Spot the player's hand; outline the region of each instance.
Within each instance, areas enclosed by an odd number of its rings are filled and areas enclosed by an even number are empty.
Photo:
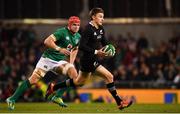
[[[78,46],[77,46],[73,48],[72,47],[71,52],[75,50],[78,50]]]
[[[60,48],[62,49],[59,49],[59,52],[67,56],[70,55],[70,51],[64,48]]]
[[[97,56],[100,57],[104,57],[108,55],[103,51],[102,50],[102,49],[98,50],[97,51]]]

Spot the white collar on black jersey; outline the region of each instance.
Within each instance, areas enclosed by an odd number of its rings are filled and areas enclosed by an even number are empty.
[[[90,22],[88,23],[97,29],[99,29],[99,26],[97,24],[98,28],[96,28],[96,27],[92,22],[91,20]]]
[[[94,23],[93,25],[92,21],[89,22],[90,25],[94,26]]]

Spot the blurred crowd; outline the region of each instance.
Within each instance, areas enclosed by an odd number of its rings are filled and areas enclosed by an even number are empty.
[[[143,32],[141,33],[140,34],[138,38],[133,37],[130,32],[124,37],[121,35],[119,35],[118,38],[109,37],[114,45],[116,46],[116,54],[114,58],[108,62],[107,60],[107,64],[108,68],[110,68],[113,73],[115,77],[115,80],[118,84],[118,82],[122,82],[128,81],[135,82],[133,86],[137,87],[138,86],[145,85],[150,86],[150,88],[161,88],[179,88],[180,80],[180,35],[176,35],[171,37],[167,42],[163,41],[160,41],[158,45],[154,47],[150,46],[150,44],[148,40],[149,39]],[[138,83],[140,82],[145,82],[143,83]],[[112,63],[113,60],[113,65]]]
[[[11,95],[17,87],[18,83],[22,80],[26,79],[30,74],[34,68],[37,62],[41,55],[43,48],[42,43],[43,42],[36,37],[36,32],[33,30],[31,25],[11,24],[5,24],[7,25],[2,24],[0,27],[0,88],[0,98],[5,99],[6,97]]]
[[[107,37],[116,48],[116,56],[102,60],[102,62],[114,75],[115,81],[117,85],[121,85],[118,87],[124,87],[128,88],[131,87],[135,88],[142,87],[142,85],[149,83],[148,87],[153,88],[180,88],[180,35],[176,35],[169,38],[169,41],[161,41],[157,47],[151,47],[148,40],[147,36],[142,32],[137,39],[129,32],[126,36],[119,35],[117,38],[111,35]],[[20,82],[28,77],[34,68],[42,53],[45,48],[43,44],[42,38],[37,38],[37,34],[32,25],[10,24],[2,25],[1,23],[0,28],[0,98],[5,99],[13,93],[17,86]],[[43,94],[36,90],[37,95],[41,96]],[[76,62],[78,65],[78,58]],[[32,89],[30,93],[35,90]]]

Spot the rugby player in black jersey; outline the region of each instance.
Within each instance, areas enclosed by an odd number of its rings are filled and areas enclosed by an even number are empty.
[[[102,25],[103,25],[104,17],[104,13],[103,9],[99,8],[93,8],[89,13],[91,20],[87,25],[82,33],[82,36],[80,40],[79,49],[82,53],[82,55],[80,58],[80,69],[78,77],[74,80],[70,79],[66,80],[66,81],[55,84],[51,83],[48,88],[46,96],[47,95],[48,96],[58,89],[68,87],[78,86],[82,86],[89,77],[94,73],[99,76],[103,78],[105,80],[107,87],[107,88],[115,100],[120,110],[129,107],[132,103],[132,101],[130,100],[124,100],[118,95],[115,87],[112,73],[110,72],[103,66],[98,62],[98,57],[103,57],[107,56],[105,52],[101,49],[103,49],[102,47],[108,44],[109,44],[105,37],[105,32]]]

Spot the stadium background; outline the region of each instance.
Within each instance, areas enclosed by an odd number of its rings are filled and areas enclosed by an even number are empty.
[[[180,0],[50,0],[0,0],[0,98],[1,102],[4,102],[6,98],[12,94],[17,86],[25,79],[29,76],[45,48],[43,44],[42,40],[52,33],[55,29],[66,25],[68,17],[72,15],[80,16],[82,21],[81,30],[88,21],[88,13],[90,8],[97,7],[102,7],[105,11],[105,26],[107,38],[116,46],[117,51],[115,57],[108,59],[102,60],[103,64],[114,74],[115,82],[121,96],[134,98],[135,102],[140,103],[158,103],[162,104],[171,103],[180,103],[180,25]],[[100,79],[94,76],[92,80],[87,82],[83,89],[73,90],[69,91],[65,96],[65,101],[77,101],[75,98],[77,91],[81,102],[85,102],[93,101],[100,102],[113,102],[110,96],[105,89],[104,82]],[[56,81],[65,79],[65,76],[59,76],[58,78],[52,77],[54,78],[47,77],[34,86],[21,97],[20,101],[25,102],[27,101],[40,102],[44,101],[43,96],[47,86],[46,85],[50,80]],[[78,58],[76,64],[78,69]]]

